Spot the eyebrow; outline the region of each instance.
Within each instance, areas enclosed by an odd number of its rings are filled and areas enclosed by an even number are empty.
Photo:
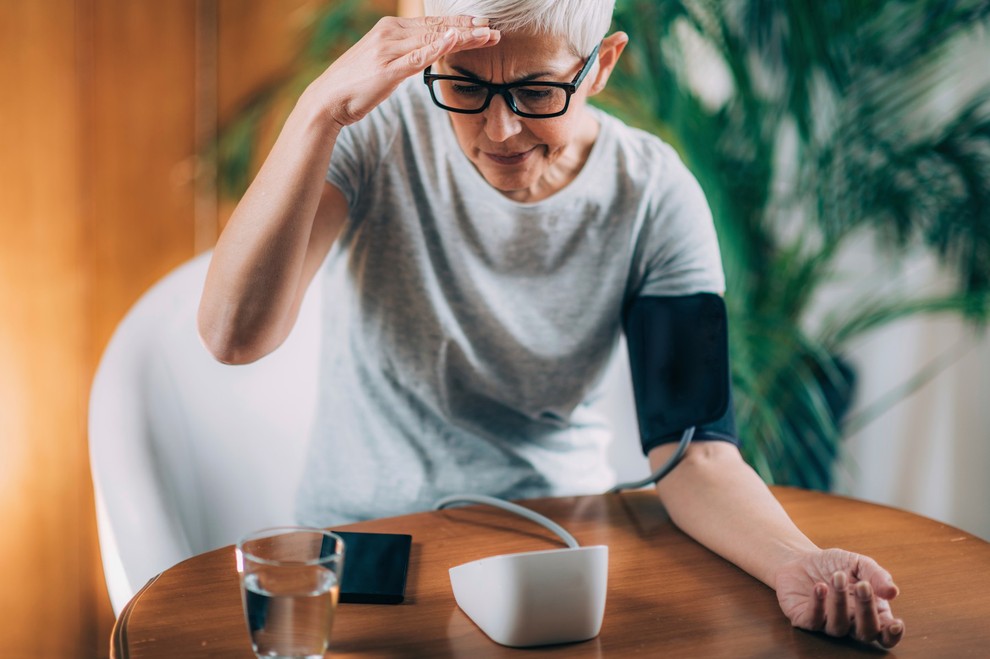
[[[515,83],[531,81],[543,77],[557,75],[553,72],[547,71],[543,71],[530,74],[512,81]],[[468,69],[457,66],[451,66],[450,68],[463,76],[475,79],[481,81],[485,80]]]

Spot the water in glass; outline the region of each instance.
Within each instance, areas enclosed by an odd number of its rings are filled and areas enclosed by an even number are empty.
[[[327,649],[339,591],[339,582],[334,572],[320,565],[307,565],[293,569],[260,567],[254,572],[244,576],[244,605],[255,653],[260,657],[322,658]]]

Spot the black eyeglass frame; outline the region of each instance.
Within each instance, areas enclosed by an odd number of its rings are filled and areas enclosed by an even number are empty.
[[[450,112],[469,114],[477,114],[483,112],[488,108],[493,97],[497,94],[501,95],[509,108],[516,114],[525,118],[552,118],[566,114],[571,98],[590,71],[599,51],[601,42],[592,51],[583,67],[570,83],[540,80],[515,82],[504,84],[496,84],[469,77],[437,74],[431,73],[432,64],[424,70],[423,81],[429,88],[433,102],[439,107]],[[545,86],[563,89],[566,94],[563,110],[549,114],[534,114],[521,111],[516,105],[515,100],[509,90],[516,88],[533,86]],[[439,80],[446,80],[471,83],[487,89],[487,98],[479,108],[471,110],[451,107],[442,103],[438,99],[432,83]]]

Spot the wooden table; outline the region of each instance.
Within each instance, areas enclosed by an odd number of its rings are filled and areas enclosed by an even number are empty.
[[[793,629],[780,612],[773,591],[700,546],[672,526],[653,492],[642,491],[613,495],[534,500],[524,503],[570,530],[582,545],[607,544],[610,548],[609,591],[601,635],[587,642],[530,650],[512,650],[491,642],[456,606],[449,586],[448,567],[494,554],[561,547],[559,539],[534,524],[488,507],[458,508],[366,522],[340,529],[411,533],[414,540],[404,605],[340,605],[334,627],[331,648],[333,657],[494,657],[542,654],[571,657],[631,656],[702,657],[822,657],[884,654],[878,649]],[[907,636],[887,657],[990,657],[990,544],[963,531],[910,513],[837,496],[787,488],[774,488],[774,493],[803,530],[821,547],[837,546],[873,556],[892,572],[902,592],[892,608],[906,622]],[[115,658],[202,657],[253,658],[242,611],[232,546],[193,557],[162,573],[137,594],[120,615],[112,634],[111,653]]]

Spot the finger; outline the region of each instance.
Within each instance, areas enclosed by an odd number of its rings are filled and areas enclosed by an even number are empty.
[[[429,45],[437,39],[446,36],[450,30],[456,30],[458,37],[454,50],[483,47],[496,44],[500,37],[500,31],[489,28],[490,22],[488,18],[465,16],[429,16],[411,19],[397,19],[396,25],[400,28],[398,36],[414,36],[421,45]]]
[[[807,622],[808,629],[816,631],[820,630],[824,627],[826,620],[826,611],[825,604],[827,595],[829,590],[827,584],[820,582],[814,586]]]
[[[394,62],[396,67],[407,71],[411,74],[433,64],[441,57],[451,52],[488,45],[492,37],[492,29],[485,27],[478,27],[469,29],[448,28],[442,35],[433,33],[426,35],[425,44],[412,50]]]
[[[457,35],[457,41],[463,43],[486,41],[492,30],[488,27],[489,19],[466,16],[428,16],[415,18],[383,17],[373,30],[380,38],[379,49],[386,57],[387,61],[394,61],[418,48],[434,46],[439,42],[444,42],[452,32]]]
[[[899,589],[893,580],[890,574],[878,566],[878,573],[871,576],[869,580],[877,596],[887,600],[891,600],[897,597],[899,593]]]
[[[483,48],[492,46],[499,42],[501,35],[500,31],[484,26],[471,28],[470,30],[458,29],[458,37],[453,48],[445,54],[467,50]]]
[[[868,557],[862,556],[859,559],[859,567],[857,576],[861,579],[869,582],[877,596],[886,599],[893,599],[898,595],[899,590],[893,580],[892,576],[874,560]]]
[[[489,25],[489,19],[481,17],[474,17],[465,15],[447,16],[431,16],[404,18],[398,18],[398,25],[405,30],[424,29],[441,34],[451,27],[470,27],[485,26]]]
[[[826,601],[826,619],[825,632],[831,636],[844,637],[849,633],[850,621],[847,598],[848,578],[845,572],[840,571],[833,574],[831,586]]]
[[[494,30],[487,27],[445,27],[440,30],[415,31],[411,30],[402,34],[400,38],[396,38],[390,46],[400,52],[408,52],[417,47],[428,47],[447,40],[452,40],[456,46],[470,45],[474,47],[480,42],[486,41]]]
[[[899,619],[895,619],[883,627],[880,640],[881,645],[887,648],[892,648],[902,639],[905,629],[903,621]]]
[[[423,69],[433,64],[441,57],[452,50],[460,38],[458,30],[449,27],[443,34],[429,33],[424,36],[424,45],[410,51],[394,62],[395,66],[410,73]]]
[[[492,29],[489,32],[489,36],[487,42],[481,43],[477,46],[480,48],[488,47],[496,45],[500,41],[501,35],[500,30]]]
[[[880,630],[880,624],[873,587],[866,581],[860,581],[852,588],[855,605],[854,635],[857,640],[868,643],[878,638]]]

